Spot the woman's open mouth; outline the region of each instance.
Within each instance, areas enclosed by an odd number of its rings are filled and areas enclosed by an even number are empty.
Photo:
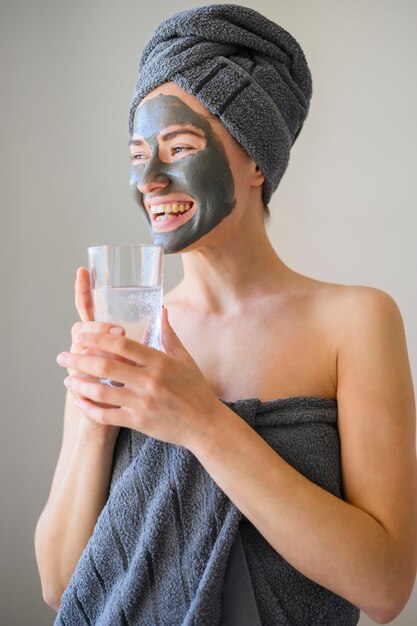
[[[152,229],[159,232],[165,232],[173,230],[190,220],[196,212],[196,204],[193,202],[171,202],[165,204],[151,205],[150,210]]]

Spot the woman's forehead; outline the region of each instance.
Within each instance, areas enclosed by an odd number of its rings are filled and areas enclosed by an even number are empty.
[[[144,137],[147,131],[147,136],[156,135],[164,126],[170,126],[174,124],[185,125],[192,125],[203,130],[207,138],[213,136],[225,146],[226,150],[230,146],[236,149],[238,144],[218,118],[207,110],[196,97],[188,93],[173,82],[167,82],[158,87],[144,97],[137,108],[134,119],[133,135],[139,134]]]
[[[206,136],[212,135],[212,131],[209,123],[207,119],[189,107],[186,103],[176,96],[160,93],[144,101],[136,111],[134,123],[133,133],[144,137],[156,135],[166,128],[174,126],[183,127],[193,127],[199,129]]]
[[[176,96],[162,94],[158,94],[142,103],[136,112],[135,119],[135,127],[138,126],[144,127],[150,124],[152,126],[164,124],[167,126],[173,124],[185,125],[190,124],[200,126],[205,129],[208,125],[207,120],[201,115],[192,109],[184,102]]]

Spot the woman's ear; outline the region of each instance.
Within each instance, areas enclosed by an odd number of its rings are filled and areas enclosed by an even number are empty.
[[[262,185],[265,179],[265,177],[261,170],[259,166],[253,162],[254,166],[254,169],[252,178],[253,186],[258,186]]]

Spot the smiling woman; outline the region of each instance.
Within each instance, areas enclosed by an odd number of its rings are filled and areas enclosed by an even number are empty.
[[[235,5],[217,4],[178,13],[161,24],[144,50],[129,119],[132,164],[130,186],[155,243],[167,253],[181,253],[185,278],[165,296],[162,320],[162,352],[125,337],[124,329],[93,321],[88,273],[84,267],[77,274],[76,301],[81,320],[74,326],[72,349],[59,355],[58,363],[69,370],[64,439],[48,502],[38,526],[37,551],[46,602],[58,610],[56,625],[138,626],[144,624],[256,626],[355,626],[362,610],[380,624],[392,620],[407,603],[415,580],[417,556],[417,471],[415,449],[415,401],[401,312],[391,296],[375,288],[325,283],[289,269],[272,246],[265,229],[265,209],[288,164],[290,150],[307,117],[312,89],[310,72],[302,48],[289,33],[254,10]],[[104,377],[124,384],[113,388],[98,383]]]
[[[148,200],[142,200],[151,221],[156,222],[152,225],[155,230],[166,232],[186,222],[195,214],[196,204],[194,200],[179,194],[165,194],[160,197],[151,196]],[[158,134],[158,157],[161,162],[170,163],[175,163],[177,157],[182,158],[206,147],[206,140],[204,131],[190,125],[171,125]],[[135,133],[130,143],[131,147],[131,157],[133,166],[144,165],[151,157],[152,152],[149,143]],[[140,185],[133,173],[131,182],[135,196]],[[179,218],[187,213],[187,218],[179,220]],[[143,176],[143,170],[137,170],[138,174]]]

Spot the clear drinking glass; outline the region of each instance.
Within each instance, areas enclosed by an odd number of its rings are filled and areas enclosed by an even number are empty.
[[[105,245],[88,248],[89,272],[94,314],[94,320],[108,322],[123,326],[128,337],[151,347],[162,350],[161,337],[161,322],[163,287],[163,250],[161,246],[136,244],[138,245]],[[102,380],[108,384],[112,381]]]

